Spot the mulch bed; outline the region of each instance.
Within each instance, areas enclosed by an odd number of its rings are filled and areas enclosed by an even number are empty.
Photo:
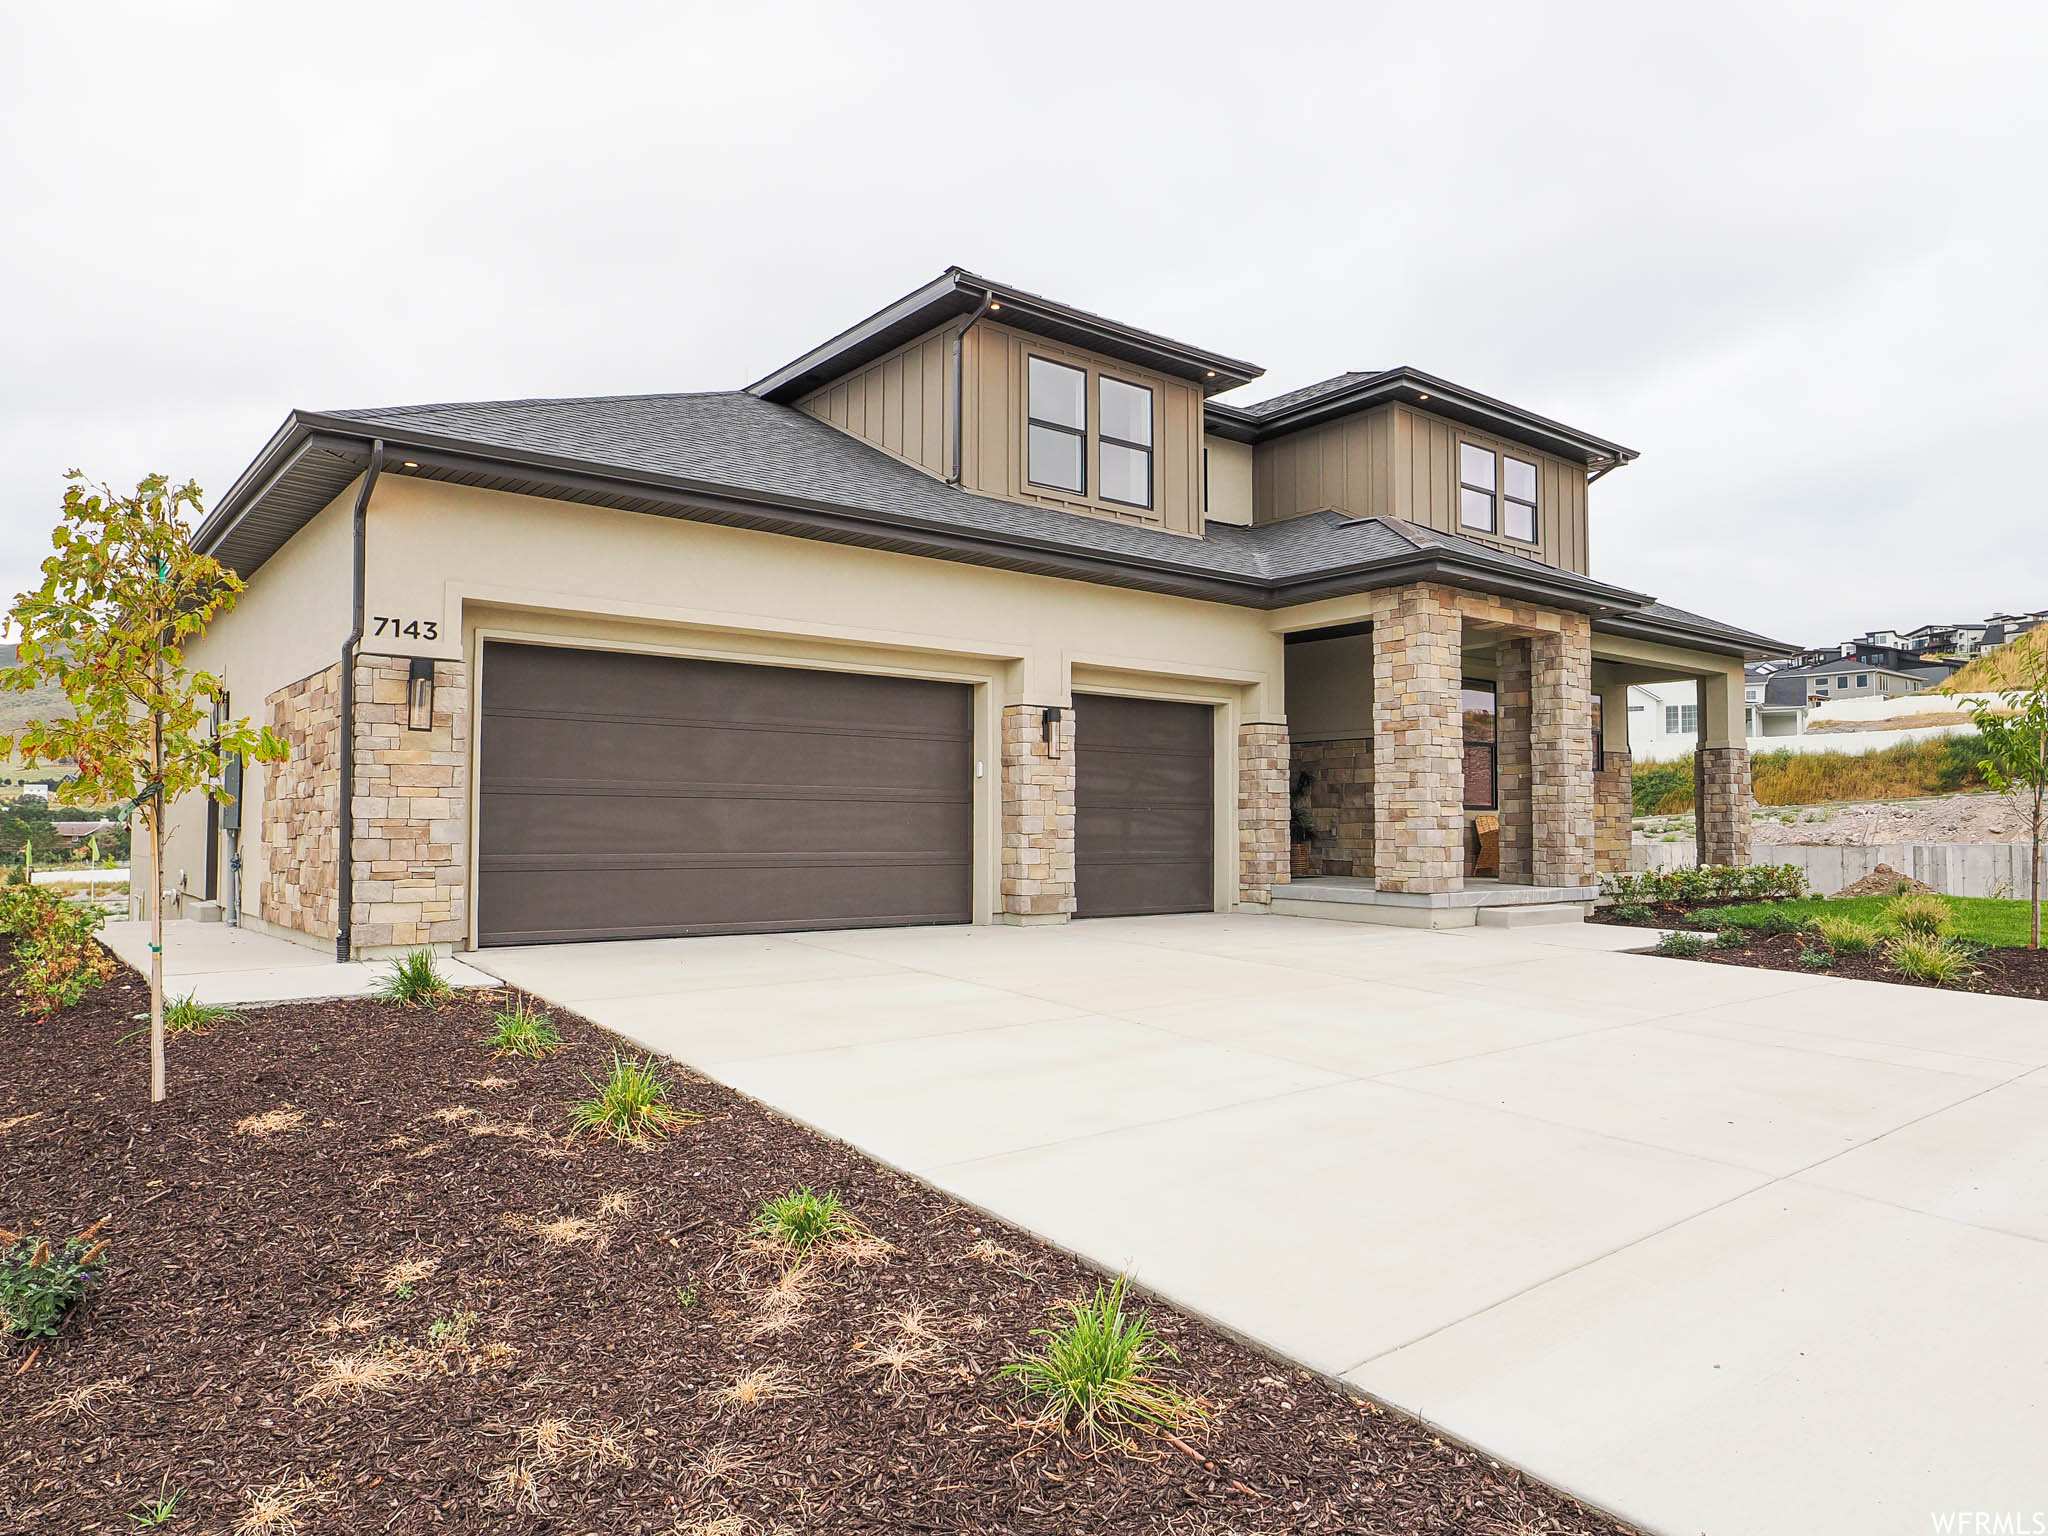
[[[1060,1533],[1617,1533],[1625,1528],[1396,1414],[1273,1361],[1160,1304],[1154,1314],[1181,1359],[1172,1379],[1214,1404],[1213,1426],[1180,1449],[1159,1439],[1095,1452],[1023,1425],[1017,1386],[995,1376],[1055,1307],[1099,1280],[1076,1261],[678,1067],[667,1069],[673,1101],[704,1118],[639,1147],[566,1137],[566,1107],[610,1060],[611,1036],[557,1014],[568,1049],[544,1062],[494,1060],[479,1044],[491,1001],[473,994],[436,1013],[365,1001],[270,1007],[169,1047],[169,1103],[148,1105],[144,1040],[117,1045],[146,1009],[146,988],[126,971],[80,1007],[47,1022],[0,1019],[0,1225],[68,1233],[107,1217],[114,1278],[50,1340],[0,1350],[0,1531],[116,1531],[163,1486],[184,1492],[169,1530],[227,1531],[249,1518],[261,1489],[295,1512],[276,1531]],[[890,1251],[855,1263],[813,1262],[793,1304],[776,1300],[777,1263],[743,1242],[759,1202],[801,1184],[835,1191]],[[746,1407],[722,1403],[718,1391],[761,1369],[786,1393]],[[348,1386],[335,1358],[353,1357],[370,1379]],[[288,1124],[264,1133],[237,1127],[271,1111]],[[429,1332],[473,1312],[465,1338]],[[922,1308],[922,1335],[900,1326],[905,1308]]]
[[[1901,974],[1893,968],[1880,951],[1860,956],[1836,954],[1832,966],[1815,971],[1797,963],[1804,948],[1818,947],[1818,941],[1790,934],[1751,934],[1740,949],[1712,947],[1696,959],[1711,963],[1870,980],[1947,992],[1969,992],[2048,1001],[2048,950],[1988,946],[1975,950],[1976,975],[1963,986],[1943,987]],[[1681,929],[1711,934],[1717,931],[1682,907],[1664,905],[1653,908],[1651,919],[1625,924],[1607,909],[1597,910],[1589,921],[1621,926]]]

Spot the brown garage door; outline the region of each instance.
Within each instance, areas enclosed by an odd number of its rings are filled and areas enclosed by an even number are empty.
[[[1213,714],[1207,706],[1105,696],[1076,696],[1076,915],[1086,917],[1210,910],[1213,905]]]
[[[491,642],[484,648],[480,753],[479,940],[485,944],[958,922],[971,920],[971,690],[958,684]]]

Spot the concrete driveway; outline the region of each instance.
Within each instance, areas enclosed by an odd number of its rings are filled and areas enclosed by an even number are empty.
[[[1420,932],[1247,914],[1099,921],[1058,928],[920,929],[484,950],[473,962],[1107,1266],[1131,1266],[1145,1284],[1249,1338],[1406,1409],[1609,1510],[1670,1536],[1930,1532],[1947,1512],[2048,1510],[2048,1006],[1615,953],[1648,937],[1608,927]]]

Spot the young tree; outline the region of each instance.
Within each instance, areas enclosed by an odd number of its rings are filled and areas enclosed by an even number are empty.
[[[20,633],[15,667],[0,675],[0,688],[25,693],[44,682],[56,684],[70,707],[70,716],[32,722],[13,736],[0,735],[0,755],[16,750],[27,764],[70,761],[76,773],[57,793],[69,802],[131,801],[146,825],[151,921],[151,1098],[164,1099],[162,840],[165,807],[180,795],[198,788],[225,802],[223,763],[235,753],[261,762],[282,759],[289,747],[267,728],[253,729],[245,718],[210,729],[212,711],[224,695],[217,677],[185,668],[182,645],[233,604],[245,585],[234,573],[193,550],[181,512],[202,510],[196,483],[173,488],[162,474],[147,477],[125,498],[72,470],[40,587],[17,598],[8,620]]]
[[[2042,848],[2044,829],[2044,803],[2048,803],[2048,645],[2036,645],[2017,652],[2009,686],[1999,692],[1997,704],[1985,699],[1965,702],[1987,751],[1979,766],[1989,784],[2016,802],[2029,821],[2031,845],[2030,897],[2031,917],[2030,948],[2041,948],[2042,912]]]

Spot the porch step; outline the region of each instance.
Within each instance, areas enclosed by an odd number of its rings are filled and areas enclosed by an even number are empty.
[[[1476,920],[1478,927],[1513,928],[1582,923],[1587,907],[1578,903],[1545,903],[1524,905],[1486,907],[1478,910]]]

